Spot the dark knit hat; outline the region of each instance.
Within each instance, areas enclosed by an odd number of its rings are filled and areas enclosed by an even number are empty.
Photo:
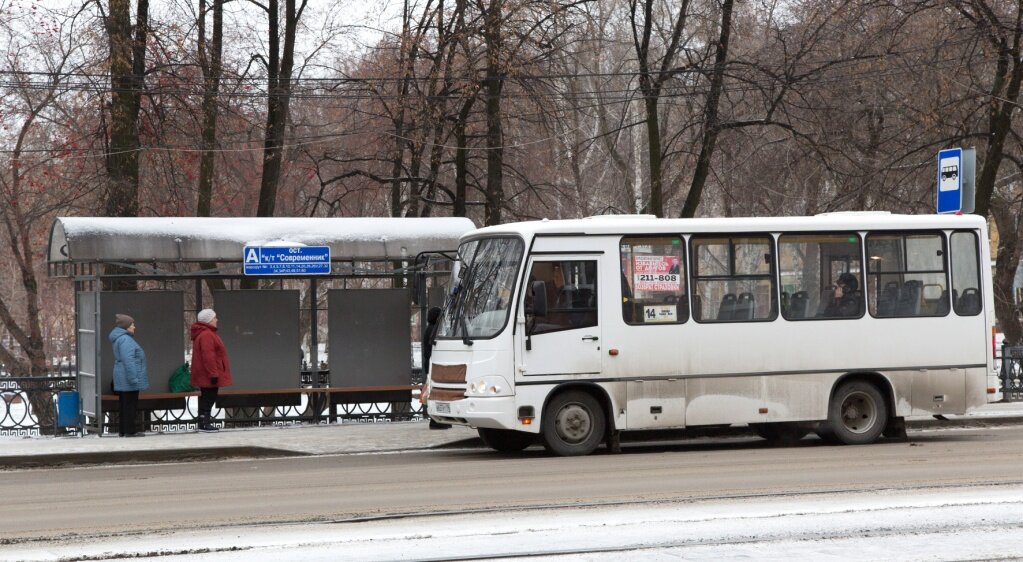
[[[115,325],[123,329],[128,329],[133,323],[134,325],[134,320],[131,316],[123,314],[115,314]]]

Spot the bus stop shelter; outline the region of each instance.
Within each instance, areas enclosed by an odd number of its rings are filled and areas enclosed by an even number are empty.
[[[235,383],[221,392],[217,407],[237,410],[223,420],[229,423],[320,421],[324,408],[329,407],[328,419],[334,419],[338,403],[411,403],[412,342],[428,304],[442,305],[447,272],[460,236],[476,227],[466,218],[130,218],[65,217],[54,220],[48,247],[49,275],[73,279],[75,297],[77,378],[85,423],[102,429],[106,414],[118,406],[110,384],[113,363],[108,338],[117,312],[134,316],[137,326],[136,339],[146,352],[151,389],[140,394],[140,408],[159,419],[142,420],[144,424],[189,425],[185,394],[169,392],[168,379],[189,357],[188,329],[201,308],[216,308]],[[244,249],[329,249],[329,265],[316,273],[288,268],[267,274],[246,275]],[[186,412],[168,416],[167,411]]]

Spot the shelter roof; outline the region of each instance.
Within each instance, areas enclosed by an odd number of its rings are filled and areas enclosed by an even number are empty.
[[[476,227],[470,219],[457,217],[415,218],[236,218],[158,217],[123,218],[99,217],[60,217],[52,225],[47,256],[50,263],[207,261],[214,262],[241,262],[245,245],[284,246],[330,246],[332,260],[369,260],[414,257],[421,252],[457,249],[459,237]]]

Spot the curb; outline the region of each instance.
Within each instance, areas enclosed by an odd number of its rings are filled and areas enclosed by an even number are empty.
[[[231,459],[259,459],[316,456],[320,454],[292,450],[249,446],[229,446],[225,447],[209,447],[66,453],[11,456],[0,456],[0,471],[42,468],[62,468],[86,466],[144,464],[171,462],[204,462]],[[633,443],[682,440],[706,437],[734,437],[755,435],[748,427],[709,427],[689,429],[627,432],[622,434],[624,443]],[[960,417],[947,419],[915,419],[906,421],[907,430],[917,430],[994,427],[1012,425],[1023,425],[1023,416]],[[485,444],[476,436],[437,445],[391,449],[373,449],[361,451],[346,451],[345,453],[370,453],[423,450],[486,449]]]
[[[233,446],[235,447],[141,450],[44,454],[38,455],[0,456],[0,470],[9,470],[43,468],[60,468],[116,464],[146,464],[166,462],[195,462],[230,459],[252,459],[309,456],[308,453],[278,449],[246,446]]]
[[[1004,417],[988,416],[982,417],[961,417],[946,419],[936,419],[936,418],[913,420],[906,420],[907,429],[959,428],[982,427],[987,427],[1023,424],[1023,416],[1008,416]]]

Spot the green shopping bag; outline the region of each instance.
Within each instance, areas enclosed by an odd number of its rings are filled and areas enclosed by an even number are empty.
[[[190,392],[196,390],[190,383],[190,374],[189,363],[187,362],[174,371],[170,378],[169,382],[170,392]]]

